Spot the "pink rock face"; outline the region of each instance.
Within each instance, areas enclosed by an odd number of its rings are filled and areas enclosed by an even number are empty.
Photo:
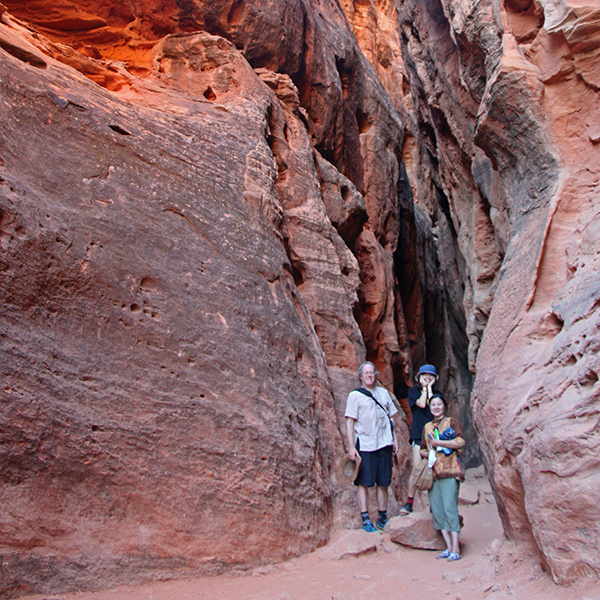
[[[557,173],[550,186],[522,220],[508,247],[510,262],[496,295],[494,308],[478,360],[479,375],[474,397],[476,412],[494,432],[483,444],[490,459],[505,529],[517,539],[527,538],[539,551],[543,561],[558,582],[574,581],[583,574],[599,574],[600,562],[589,541],[600,533],[595,514],[600,483],[598,479],[598,446],[593,433],[597,423],[600,318],[598,299],[600,293],[598,239],[600,224],[596,189],[600,164],[600,151],[590,130],[598,120],[598,88],[577,69],[582,40],[571,39],[566,48],[554,45],[561,32],[569,39],[572,24],[554,25],[549,14],[544,28],[539,31],[526,55],[529,68],[536,70],[536,88],[543,88],[540,103],[547,115],[542,124],[554,139],[549,147],[557,156]],[[589,28],[591,12],[566,6],[581,27]],[[545,66],[552,61],[561,65],[559,71],[546,75]],[[500,347],[502,361],[482,370],[480,366],[498,357]],[[575,500],[565,505],[563,494]]]
[[[600,533],[596,517],[600,487],[598,476],[597,408],[600,391],[598,382],[599,280],[597,180],[599,171],[597,58],[599,44],[595,2],[504,2],[501,11],[494,3],[440,2],[403,2],[399,15],[404,55],[410,59],[410,73],[422,161],[417,200],[436,221],[446,206],[460,251],[466,261],[464,275],[470,362],[476,377],[473,396],[474,420],[508,537],[530,544],[557,582],[570,582],[585,574],[599,576],[600,564],[592,542]],[[447,234],[439,227],[440,257],[450,253]],[[431,200],[443,198],[441,206]]]

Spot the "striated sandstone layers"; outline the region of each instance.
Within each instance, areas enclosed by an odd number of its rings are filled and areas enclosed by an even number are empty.
[[[600,493],[600,468],[598,431],[600,322],[599,191],[600,162],[598,57],[600,45],[599,10],[596,2],[518,0],[466,2],[446,0],[405,0],[398,3],[400,36],[414,104],[413,124],[421,169],[415,181],[416,199],[439,224],[439,256],[455,256],[446,240],[450,231],[464,260],[462,269],[470,367],[477,374],[472,398],[475,422],[507,536],[529,544],[558,583],[570,582],[583,575],[600,575],[598,510]]]
[[[451,369],[456,351],[427,305],[427,290],[419,275],[419,260],[434,260],[430,235],[420,257],[412,251],[416,239],[427,237],[413,211],[410,186],[402,163],[404,119],[361,51],[337,2],[79,2],[38,0],[0,5],[0,106],[4,126],[0,134],[0,221],[2,396],[0,473],[2,488],[0,593],[8,595],[110,586],[122,582],[253,565],[306,552],[325,542],[334,524],[356,518],[354,494],[337,483],[334,466],[344,449],[343,408],[357,366],[368,356],[380,367],[384,384],[404,391],[416,362],[435,359],[447,384],[458,381]],[[396,490],[401,501],[407,471],[407,430],[400,431],[403,447]],[[444,289],[435,289],[433,304],[444,312]]]

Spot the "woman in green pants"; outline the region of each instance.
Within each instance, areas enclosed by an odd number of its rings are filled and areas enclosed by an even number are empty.
[[[430,506],[434,521],[434,528],[441,531],[447,546],[446,550],[440,554],[436,558],[454,561],[461,559],[459,540],[460,527],[458,511],[458,497],[460,481],[464,481],[464,472],[459,454],[465,444],[459,424],[454,418],[445,416],[447,405],[444,398],[437,396],[430,401],[430,409],[434,420],[424,425],[421,446],[421,455],[429,458],[429,464],[433,472],[433,486],[429,493]]]

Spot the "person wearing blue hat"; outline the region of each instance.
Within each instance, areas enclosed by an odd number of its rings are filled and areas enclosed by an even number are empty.
[[[435,366],[430,364],[425,364],[419,369],[415,386],[410,388],[408,392],[408,401],[413,415],[409,439],[412,449],[413,470],[409,479],[408,488],[408,498],[406,503],[400,510],[400,515],[412,514],[415,491],[414,482],[415,470],[420,461],[420,448],[423,428],[425,424],[432,421],[432,416],[430,408],[430,403],[433,397],[443,397],[436,385],[438,375]]]

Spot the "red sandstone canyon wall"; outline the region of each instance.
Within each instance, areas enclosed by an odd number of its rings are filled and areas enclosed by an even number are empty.
[[[0,10],[1,193],[2,353],[2,518],[2,593],[8,595],[110,586],[119,582],[244,567],[304,553],[326,542],[334,525],[356,518],[354,495],[337,481],[334,465],[344,450],[343,407],[357,367],[367,356],[376,362],[389,389],[409,384],[413,360],[425,360],[426,342],[409,342],[403,302],[396,292],[401,228],[417,231],[402,164],[403,119],[362,53],[340,7],[335,3],[228,3],[8,2]],[[401,502],[408,466],[407,447],[395,488]],[[418,314],[423,303],[413,260],[413,308]],[[453,351],[450,346],[435,349],[440,358]]]
[[[443,227],[453,229],[464,262],[464,302],[469,340],[469,361],[476,376],[472,398],[474,421],[507,536],[529,544],[558,583],[600,573],[596,542],[600,532],[596,517],[600,489],[598,449],[600,283],[598,232],[600,209],[598,190],[600,164],[598,83],[599,13],[597,2],[556,1],[456,2],[444,0],[406,1],[397,3],[403,54],[411,85],[420,168],[415,197]]]
[[[598,11],[591,1],[450,1],[194,1],[5,0],[0,7],[0,250],[1,454],[1,594],[47,592],[248,566],[306,552],[325,542],[335,524],[350,524],[355,515],[354,496],[337,482],[334,465],[344,449],[342,409],[357,366],[367,357],[377,363],[383,383],[402,400],[415,368],[426,359],[441,368],[442,384],[471,441],[467,460],[477,461],[479,439],[507,535],[531,546],[559,583],[599,571],[597,543],[598,271]],[[408,469],[403,459],[395,492],[401,501]]]

